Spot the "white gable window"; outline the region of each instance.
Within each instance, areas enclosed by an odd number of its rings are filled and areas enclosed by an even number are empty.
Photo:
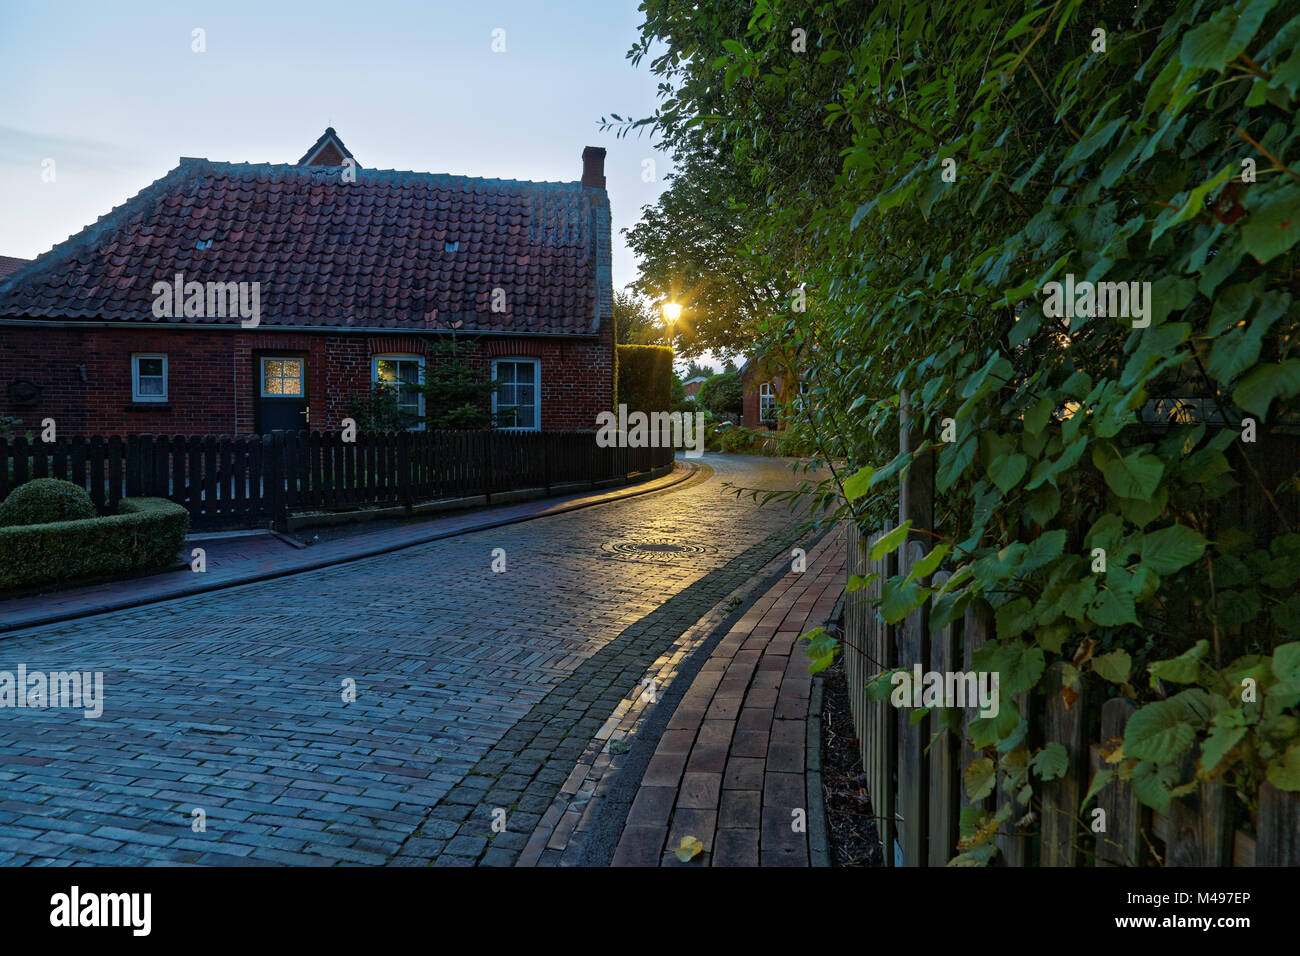
[[[396,396],[400,412],[410,428],[417,430],[424,429],[423,417],[425,413],[425,398],[419,387],[423,379],[424,358],[419,356],[395,354],[391,355],[377,355],[372,357],[372,386],[391,390]]]
[[[765,382],[760,385],[759,394],[759,403],[760,421],[770,422],[775,420],[775,414],[776,398],[772,383]]]
[[[132,398],[133,402],[166,402],[168,398],[167,369],[167,356],[163,354],[141,354],[131,355]]]
[[[493,361],[492,371],[497,387],[493,394],[492,409],[497,427],[521,430],[540,430],[541,401],[540,396],[540,360],[526,359],[498,359]]]

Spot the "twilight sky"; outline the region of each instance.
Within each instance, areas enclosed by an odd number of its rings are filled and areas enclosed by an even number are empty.
[[[624,56],[642,19],[635,0],[311,0],[231,0],[218,4],[168,0],[2,0],[0,15],[0,254],[32,258],[120,204],[189,156],[222,161],[295,162],[330,124],[363,166],[509,179],[574,181],[580,178],[583,146],[603,146],[614,222],[614,284],[617,289],[635,278],[636,264],[620,235],[660,193],[670,161],[644,138],[618,139],[596,123],[605,113],[644,116],[654,108],[655,82],[645,68],[634,69]],[[205,30],[206,52],[192,50],[194,29]],[[54,159],[55,182],[41,181],[46,159]],[[496,30],[504,30],[505,53],[492,50]],[[645,160],[654,160],[653,181],[644,181]]]

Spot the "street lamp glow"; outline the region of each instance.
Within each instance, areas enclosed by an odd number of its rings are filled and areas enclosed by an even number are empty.
[[[662,303],[661,309],[664,319],[670,323],[674,323],[679,319],[682,308],[680,304],[669,302]]]

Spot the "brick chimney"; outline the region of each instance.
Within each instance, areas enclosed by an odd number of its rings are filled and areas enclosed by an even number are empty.
[[[582,156],[583,162],[583,173],[581,181],[582,186],[604,189],[606,185],[606,178],[604,174],[604,163],[606,152],[604,148],[589,146],[584,149]]]

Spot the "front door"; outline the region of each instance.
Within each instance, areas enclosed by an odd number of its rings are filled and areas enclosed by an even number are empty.
[[[266,434],[276,430],[299,431],[309,428],[309,415],[307,385],[307,356],[302,354],[259,354],[255,361],[257,396],[257,430],[259,434]]]

